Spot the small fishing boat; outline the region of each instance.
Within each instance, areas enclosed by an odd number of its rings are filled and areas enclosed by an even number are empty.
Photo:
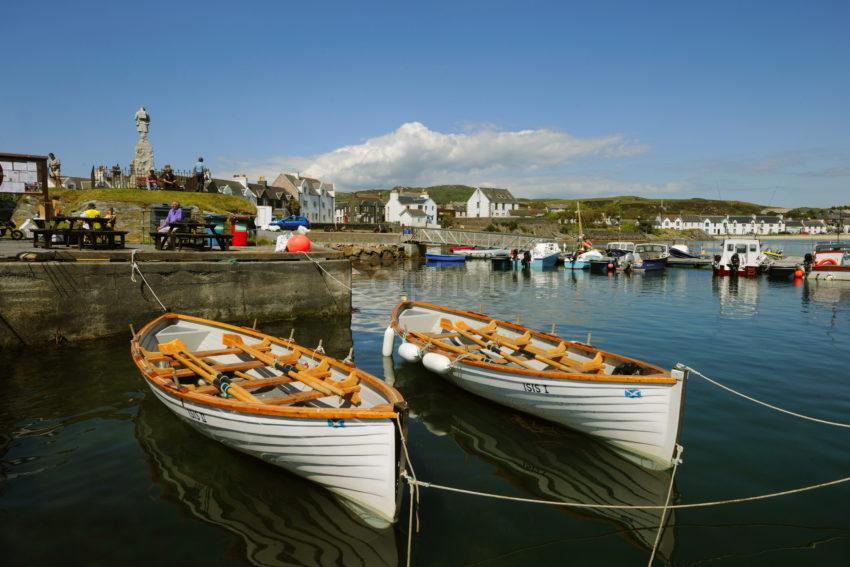
[[[755,277],[768,267],[770,258],[762,253],[760,242],[756,239],[724,239],[722,253],[714,256],[713,269],[714,274],[720,276],[736,276]]]
[[[669,255],[669,250],[667,244],[651,244],[643,243],[635,246],[631,263],[629,267],[634,271],[657,271],[664,270],[667,266]]]
[[[401,494],[400,485],[403,468],[399,430],[406,428],[407,406],[399,391],[348,363],[324,355],[322,349],[307,349],[290,340],[276,338],[251,329],[185,315],[166,313],[143,327],[132,337],[130,352],[153,394],[179,418],[204,435],[312,481],[346,499],[351,507],[358,507],[378,521],[396,522]]]
[[[671,256],[676,258],[695,259],[700,257],[691,253],[687,245],[683,244],[674,244],[669,247],[669,252]]]
[[[806,254],[804,258],[804,267],[808,279],[841,280],[850,281],[850,244],[836,242],[834,243],[818,243],[815,247],[814,253]]]
[[[610,242],[606,244],[606,255],[610,257],[620,257],[630,253],[634,252],[636,244],[632,242]]]
[[[462,251],[471,250],[475,248],[472,246],[453,246],[449,248],[450,252],[454,253],[460,251]]]
[[[403,301],[395,307],[385,335],[382,353],[386,356],[392,355],[394,336],[403,338],[398,350],[400,357],[409,362],[421,362],[428,369],[463,389],[493,401],[592,435],[650,461],[660,468],[671,467],[676,458],[686,373],[680,370],[667,371],[651,364],[601,350],[586,344],[566,340],[481,314],[415,301]]]
[[[531,267],[536,269],[551,267],[555,266],[560,255],[561,251],[556,242],[538,242],[533,247],[531,251]]]
[[[590,268],[592,262],[600,260],[604,258],[603,254],[599,250],[593,249],[574,256],[575,257],[566,257],[564,260],[564,265],[565,269],[576,270],[582,270]]]
[[[463,256],[469,259],[488,259],[498,257],[508,257],[509,251],[505,249],[491,248],[473,248],[475,249],[453,250],[453,254]]]
[[[465,262],[466,258],[462,255],[448,254],[440,254],[426,253],[425,258],[427,262]]]

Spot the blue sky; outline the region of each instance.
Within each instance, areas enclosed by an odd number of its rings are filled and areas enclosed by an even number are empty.
[[[444,183],[491,184],[510,187],[518,196],[577,197],[624,194],[739,199],[784,206],[850,204],[850,2],[556,2],[454,2],[166,2],[47,2],[6,6],[0,24],[0,44],[16,63],[7,66],[0,95],[0,151],[59,154],[66,174],[87,175],[91,165],[129,162],[136,137],[132,114],[144,104],[152,117],[150,137],[158,163],[187,169],[202,154],[217,175],[273,176],[282,171],[300,171],[335,181],[341,189]]]

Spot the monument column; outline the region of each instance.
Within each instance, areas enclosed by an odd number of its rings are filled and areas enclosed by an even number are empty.
[[[137,130],[139,134],[139,139],[135,147],[135,152],[133,162],[133,176],[145,175],[152,169],[154,169],[154,161],[153,150],[147,138],[149,129],[150,117],[143,105],[135,114],[135,119]]]

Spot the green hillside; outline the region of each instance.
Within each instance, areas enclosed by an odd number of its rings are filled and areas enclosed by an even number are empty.
[[[428,192],[430,197],[439,205],[457,201],[461,201],[465,202],[476,189],[473,187],[462,185],[439,185],[430,187],[409,187],[399,188],[405,193],[418,193],[424,191]],[[391,190],[389,189],[369,189],[348,193],[338,192],[336,195],[337,202],[344,203],[349,202],[355,195],[359,197],[378,197],[386,201]]]
[[[565,207],[565,216],[573,216],[579,202],[583,217],[590,217],[604,214],[608,216],[631,219],[643,219],[654,218],[659,215],[742,215],[759,214],[766,206],[742,201],[717,200],[696,198],[688,199],[650,199],[634,196],[577,199],[552,199],[528,201],[531,206],[541,208],[554,206]]]

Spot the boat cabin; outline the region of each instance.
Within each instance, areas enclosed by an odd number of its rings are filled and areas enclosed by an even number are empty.
[[[664,244],[639,244],[634,247],[634,252],[644,259],[660,259],[670,257],[668,245]]]
[[[715,256],[714,271],[719,274],[736,273],[751,276],[757,275],[768,264],[768,257],[763,253],[760,242],[756,239],[735,238],[737,239],[724,239],[721,254]]]
[[[634,251],[636,245],[632,242],[610,242],[606,244],[606,251],[611,252],[619,252],[623,254]]]

